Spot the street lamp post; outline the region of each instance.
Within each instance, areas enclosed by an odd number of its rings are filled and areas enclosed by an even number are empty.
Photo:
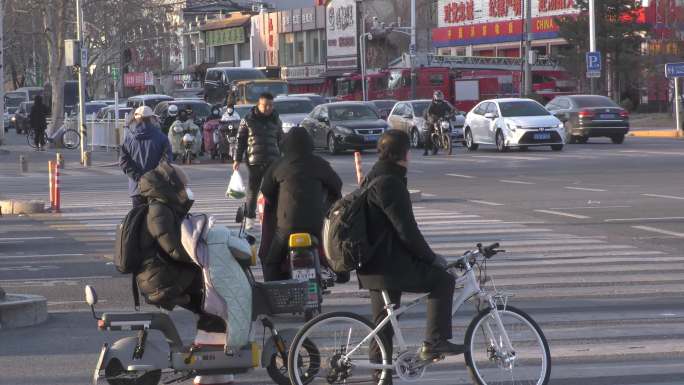
[[[525,62],[524,71],[524,90],[525,96],[529,97],[532,92],[532,87],[531,52],[532,30],[532,23],[531,0],[522,0],[525,1],[525,31],[526,37],[525,44],[525,48],[524,55],[525,53],[524,64]]]
[[[589,26],[590,52],[596,52],[596,25],[595,4],[595,0],[589,0],[588,4],[589,10]],[[595,79],[593,76],[590,80],[590,93],[595,95],[596,91],[596,84]]]
[[[411,91],[411,95],[412,99],[416,99],[416,80],[417,80],[415,64],[416,58],[416,0],[411,0],[411,16],[410,39],[410,45],[409,49],[410,57]]]
[[[85,115],[85,90],[86,86],[85,81],[85,72],[87,65],[87,54],[84,55],[85,49],[83,33],[83,11],[81,5],[81,0],[76,0],[77,32],[77,39],[79,42],[81,60],[78,70],[79,100],[78,123],[79,121],[81,164],[86,166],[85,157],[86,122]]]

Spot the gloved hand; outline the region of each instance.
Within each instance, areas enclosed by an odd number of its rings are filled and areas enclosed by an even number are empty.
[[[447,260],[442,256],[436,253],[435,258],[432,263],[432,265],[443,270],[445,270],[447,267]]]

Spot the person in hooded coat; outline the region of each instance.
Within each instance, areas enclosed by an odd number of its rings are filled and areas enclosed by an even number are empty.
[[[183,246],[181,240],[181,223],[194,203],[194,196],[188,186],[188,178],[181,169],[166,162],[161,162],[158,167],[144,174],[139,181],[140,193],[147,201],[149,206],[146,219],[146,231],[141,234],[140,242],[143,256],[142,267],[136,275],[136,281],[141,293],[148,303],[170,310],[179,305],[199,315],[198,329],[213,332],[225,332],[225,323],[218,317],[206,314],[202,312],[203,282],[201,269],[195,265]]]
[[[34,131],[34,143],[37,151],[43,151],[45,146],[45,132],[47,128],[47,117],[49,113],[48,108],[43,102],[42,96],[37,94],[34,98],[34,102],[29,114],[29,122],[31,127]]]
[[[281,146],[284,156],[272,164],[266,171],[261,186],[261,191],[267,202],[266,213],[275,211],[275,231],[267,253],[261,254],[265,281],[289,279],[288,274],[283,272],[283,263],[290,234],[303,232],[308,233],[320,239],[325,214],[330,205],[341,197],[342,181],[327,161],[313,153],[313,139],[303,127],[294,127],[283,139]]]
[[[162,132],[158,122],[150,107],[142,106],[135,110],[133,120],[130,124],[121,147],[120,166],[123,171],[129,178],[129,193],[134,207],[145,203],[145,199],[141,196],[138,182],[145,173],[156,168],[162,160],[172,161],[171,146],[168,139]]]

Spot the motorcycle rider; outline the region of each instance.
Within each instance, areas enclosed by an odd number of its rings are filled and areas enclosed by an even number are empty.
[[[169,130],[173,123],[177,120],[178,112],[178,107],[174,104],[170,104],[172,105],[169,105],[167,113],[168,113],[167,117],[164,120],[161,128],[162,128],[163,133],[168,135]]]
[[[444,94],[439,89],[433,92],[433,99],[430,105],[426,110],[424,116],[426,123],[424,134],[424,151],[423,155],[427,157],[429,149],[431,151],[433,145],[431,136],[434,131],[439,120],[452,112],[452,108],[444,99]]]
[[[203,126],[203,142],[206,152],[212,155],[212,158],[216,153],[216,147],[217,143],[215,143],[214,138],[214,132],[219,129],[221,114],[221,110],[219,106],[212,106],[210,114],[207,119]]]
[[[285,280],[290,278],[283,265],[287,252],[287,247],[290,234],[297,233],[308,233],[320,240],[325,213],[331,204],[341,198],[342,181],[327,161],[313,153],[314,146],[313,139],[303,127],[295,127],[282,139],[281,146],[283,157],[273,163],[266,171],[261,186],[261,191],[267,202],[264,217],[276,215],[275,231],[264,224],[262,235],[263,248],[261,258],[265,281]],[[264,242],[272,235],[270,247]],[[273,234],[265,234],[267,231]],[[265,218],[264,223],[269,221]]]
[[[198,135],[199,131],[199,127],[191,120],[186,110],[183,110],[178,113],[178,118],[172,125],[168,134],[169,140],[171,144],[174,161],[178,156],[183,154],[184,150],[182,143],[183,136],[187,133],[194,135],[195,139],[192,148],[193,154],[198,155],[201,149],[201,140]]]

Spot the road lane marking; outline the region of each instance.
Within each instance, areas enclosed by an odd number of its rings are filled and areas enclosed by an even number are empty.
[[[615,205],[613,206],[588,206],[566,207],[554,207],[549,209],[554,210],[567,210],[586,209],[603,209],[624,208],[631,208],[634,206],[622,205]]]
[[[667,195],[655,194],[641,194],[642,196],[653,197],[670,199],[683,200],[684,200],[684,197],[678,196]]]
[[[684,217],[654,217],[652,218],[623,218],[605,219],[604,222],[620,222],[641,221],[652,221],[673,220],[680,220],[684,219]]]
[[[518,156],[504,155],[500,156],[488,155],[475,155],[472,157],[479,158],[491,159],[502,160],[518,160],[531,161],[544,160],[548,160],[551,158],[540,156]]]
[[[608,191],[604,189],[590,188],[574,187],[568,186],[563,187],[566,189],[575,190],[585,191],[600,192],[605,192]]]
[[[516,184],[533,185],[536,183],[523,181],[514,180],[510,180],[502,179],[503,180],[499,180],[499,182],[505,183]]]
[[[447,173],[446,175],[449,176],[462,178],[471,179],[472,179],[476,177],[472,176],[460,174]]]
[[[663,229],[647,226],[632,226],[632,229],[633,228],[646,231],[668,235],[681,238],[684,238],[684,233],[680,233]]]
[[[469,200],[469,202],[477,203],[479,204],[491,206],[503,206],[504,204],[493,202],[486,201],[482,200]]]
[[[23,255],[0,255],[0,259],[19,259],[32,258],[53,257],[58,257],[79,256],[83,256],[86,254],[80,253],[70,253],[72,254],[66,253],[68,254],[45,254]]]
[[[567,213],[558,211],[550,210],[544,210],[538,209],[533,211],[537,212],[549,214],[554,215],[569,217],[577,219],[590,219],[590,217],[588,216],[576,214]]]
[[[8,242],[13,241],[17,241],[38,240],[42,240],[53,239],[56,237],[49,236],[47,237],[18,237],[0,238],[0,242],[6,241]]]

